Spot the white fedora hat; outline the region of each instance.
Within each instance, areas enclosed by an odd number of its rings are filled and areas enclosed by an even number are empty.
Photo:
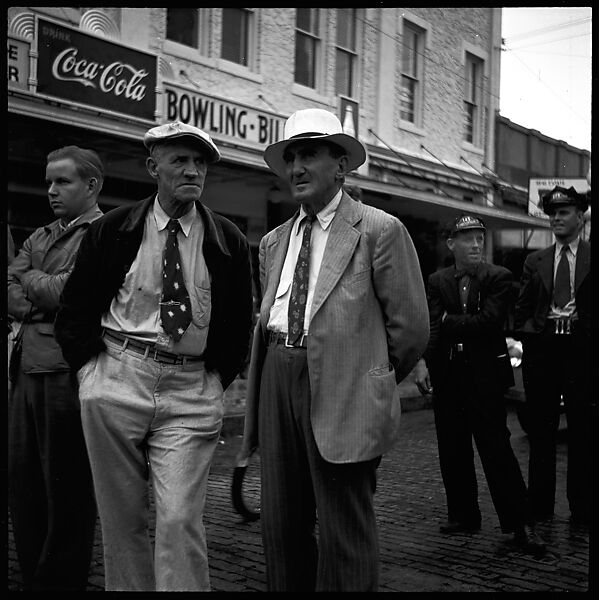
[[[275,173],[281,176],[285,174],[286,164],[282,157],[286,148],[295,141],[307,139],[329,141],[338,145],[344,149],[348,157],[348,172],[357,168],[365,162],[366,158],[365,149],[361,142],[354,137],[344,133],[339,119],[331,112],[321,109],[310,108],[296,111],[286,121],[284,131],[284,139],[267,147],[264,152],[264,160]]]

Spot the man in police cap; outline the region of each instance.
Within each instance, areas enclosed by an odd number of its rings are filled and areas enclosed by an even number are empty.
[[[530,427],[528,432],[530,448],[528,484],[532,506],[537,520],[551,519],[554,514],[556,483],[556,439],[560,418],[560,404],[563,399],[566,413],[568,432],[567,495],[573,525],[587,527],[590,519],[591,471],[590,423],[592,402],[589,390],[591,317],[591,244],[580,237],[589,197],[571,188],[557,186],[542,198],[544,211],[547,215],[556,241],[550,247],[531,253],[525,260],[515,312],[515,330],[523,345],[523,379],[526,396],[526,409]]]
[[[542,553],[546,547],[534,530],[528,508],[527,491],[519,466],[510,443],[510,432],[506,424],[505,390],[515,384],[503,329],[512,282],[511,272],[505,268],[483,262],[483,252],[486,229],[482,219],[471,215],[462,215],[451,223],[446,243],[456,263],[430,275],[427,290],[431,334],[427,348],[415,368],[415,382],[423,395],[432,393],[441,472],[446,492],[448,521],[440,526],[442,532],[448,534],[471,534],[481,528],[481,514],[478,502],[477,484],[472,443],[473,437],[479,454],[502,532],[513,535],[511,542],[525,552]]]
[[[83,240],[75,266],[64,290],[56,323],[56,335],[65,357],[79,378],[82,422],[91,465],[102,528],[106,590],[124,591],[209,591],[209,574],[203,517],[209,469],[224,417],[223,392],[243,367],[249,347],[252,319],[252,283],[249,248],[246,238],[233,223],[207,208],[200,200],[208,166],[221,158],[218,149],[204,130],[177,121],[149,129],[143,140],[150,153],[145,165],[157,184],[157,193],[135,205],[118,207],[93,224]],[[155,548],[149,535],[148,481],[150,474],[156,510]]]

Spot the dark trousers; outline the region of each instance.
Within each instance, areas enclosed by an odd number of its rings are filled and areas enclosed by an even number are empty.
[[[310,422],[310,387],[305,349],[289,349],[282,345],[272,345],[268,348],[262,377],[259,411],[259,439],[262,474],[261,521],[269,591],[376,591],[378,584],[378,541],[373,501],[376,485],[376,470],[381,458],[350,464],[332,464],[322,458],[316,446]],[[315,533],[318,520],[318,541]]]
[[[481,514],[478,502],[478,490],[473,447],[473,438],[476,445],[502,532],[510,533],[530,521],[526,487],[519,465],[510,443],[510,432],[506,423],[507,417],[502,390],[475,380],[472,373],[458,360],[453,360],[448,381],[441,385],[435,384],[437,392],[433,399],[433,403],[441,472],[447,499],[448,519],[476,527],[480,526]]]
[[[560,414],[560,403],[563,396],[567,422],[567,496],[572,516],[589,522],[591,506],[591,482],[596,475],[591,469],[591,401],[589,389],[590,366],[588,341],[580,334],[565,336],[548,333],[535,336],[531,336],[524,341],[523,370],[523,380],[526,397],[526,410],[529,423],[529,492],[534,513],[539,518],[550,518],[554,513],[556,482],[556,448]]]
[[[68,372],[26,374],[21,371],[12,385],[9,412],[9,502],[15,543],[25,589],[41,591],[49,590],[85,591],[91,558],[96,520],[96,509],[90,469],[81,426],[79,404],[76,389]]]

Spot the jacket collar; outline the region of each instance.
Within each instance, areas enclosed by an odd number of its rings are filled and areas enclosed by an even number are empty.
[[[222,226],[215,220],[213,212],[202,204],[201,201],[196,201],[195,206],[203,222],[205,230],[204,237],[204,246],[216,250],[223,255],[230,256],[230,253],[225,242]],[[146,214],[154,202],[156,195],[154,194],[136,204],[130,211],[128,216],[124,221],[119,230],[123,232],[130,233],[143,226]]]

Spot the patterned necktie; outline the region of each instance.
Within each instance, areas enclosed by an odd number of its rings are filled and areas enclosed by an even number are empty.
[[[312,224],[314,220],[315,216],[311,215],[306,215],[302,243],[295,268],[288,310],[288,343],[291,345],[298,345],[303,334],[304,328],[304,319],[308,290],[309,265],[310,257],[310,244]]]
[[[566,245],[561,248],[561,254],[556,273],[554,288],[554,300],[555,304],[558,308],[562,308],[570,301],[570,270],[567,252],[570,246]]]
[[[177,238],[177,234],[181,228],[178,220],[170,219],[167,226],[168,234],[163,256],[163,290],[160,305],[160,313],[162,326],[164,330],[175,342],[179,341],[191,322],[191,303],[184,282]]]

